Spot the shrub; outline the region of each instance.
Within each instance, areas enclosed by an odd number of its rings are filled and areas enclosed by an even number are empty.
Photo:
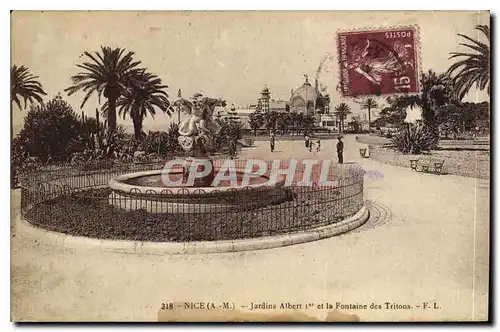
[[[151,131],[146,135],[142,139],[138,144],[137,150],[143,151],[147,154],[170,155],[182,152],[182,150],[178,142],[178,138],[180,135],[178,132],[178,125],[172,122],[167,132],[157,131]]]
[[[393,138],[393,143],[396,149],[401,152],[405,154],[419,154],[423,151],[427,151],[436,148],[438,143],[438,135],[431,129],[428,126],[422,125],[407,124]]]
[[[13,148],[13,154],[20,153],[23,158],[34,157],[38,158],[41,162],[54,161],[65,161],[69,160],[73,153],[83,151],[85,147],[80,138],[83,129],[82,124],[78,117],[69,104],[58,95],[52,100],[46,103],[39,105],[33,105],[28,112],[23,128],[14,142],[17,146]]]
[[[220,121],[221,129],[219,133],[216,136],[214,140],[213,152],[226,153],[234,157],[236,157],[241,146],[239,142],[243,137],[245,133],[244,127],[241,123],[233,121]]]

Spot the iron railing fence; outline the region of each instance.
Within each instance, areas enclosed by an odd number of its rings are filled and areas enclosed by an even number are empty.
[[[243,190],[222,188],[209,192],[203,189],[194,190],[165,188],[153,191],[139,186],[125,192],[112,190],[108,185],[110,180],[120,175],[133,172],[163,170],[166,160],[156,162],[104,165],[90,169],[65,165],[56,165],[38,169],[23,177],[21,183],[21,215],[35,226],[50,230],[74,235],[105,239],[125,239],[143,241],[168,241],[179,242],[223,240],[258,237],[306,230],[338,222],[356,214],[363,207],[363,182],[364,172],[358,165],[327,165],[310,169],[299,161],[296,167],[294,180],[282,187],[239,188]],[[243,170],[248,165],[247,160],[236,159],[231,161],[237,170]],[[313,181],[307,185],[302,184],[304,174],[310,171]],[[292,161],[282,160],[275,163],[285,169]],[[216,169],[224,163],[225,159],[214,159],[214,165]],[[274,161],[268,161],[267,166],[269,170]],[[328,183],[318,181],[322,176]]]

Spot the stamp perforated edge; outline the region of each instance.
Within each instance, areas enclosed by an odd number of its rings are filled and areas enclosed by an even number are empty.
[[[338,69],[337,80],[340,89],[336,89],[340,94],[341,100],[359,101],[361,98],[372,97],[385,98],[389,96],[416,95],[421,93],[420,83],[423,71],[422,68],[421,43],[420,38],[421,38],[419,25],[415,24],[409,25],[396,25],[372,27],[341,29],[337,29],[334,40],[335,40],[335,45]],[[414,29],[414,45],[416,54],[415,57],[416,65],[417,69],[416,70],[417,91],[412,93],[399,93],[381,94],[380,96],[374,95],[350,96],[345,96],[342,87],[342,64],[340,43],[339,40],[340,34],[351,33],[378,32],[396,30],[400,30],[403,29]]]

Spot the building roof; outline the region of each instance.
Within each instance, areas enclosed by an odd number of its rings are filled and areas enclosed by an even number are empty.
[[[276,100],[273,100],[269,101],[269,109],[286,109],[286,105],[287,103],[286,101]]]
[[[321,96],[320,92],[308,82],[306,78],[306,82],[300,87],[294,91],[292,96],[291,97],[290,102],[293,103],[296,98],[300,97],[303,101],[307,102],[310,101],[316,102],[318,96],[322,97]]]

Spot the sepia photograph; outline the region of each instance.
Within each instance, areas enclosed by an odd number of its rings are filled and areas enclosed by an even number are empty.
[[[490,322],[490,134],[490,11],[460,11],[15,11],[10,12],[11,42],[10,65],[10,318],[11,322],[407,322]]]

